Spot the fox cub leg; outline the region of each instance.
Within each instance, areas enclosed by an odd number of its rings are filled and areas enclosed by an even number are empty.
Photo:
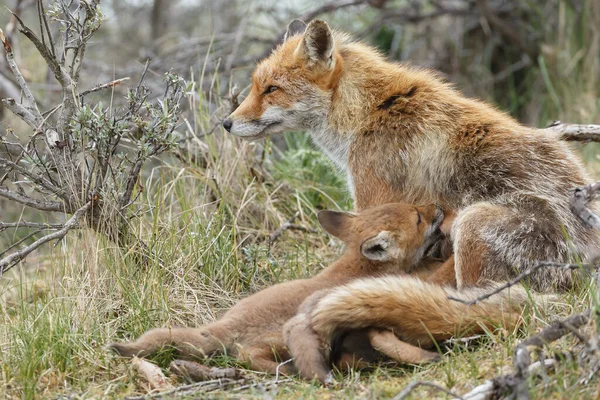
[[[274,375],[278,373],[285,375],[292,375],[295,371],[293,365],[289,363],[284,364],[276,360],[274,353],[274,349],[266,345],[264,346],[249,347],[240,350],[238,357],[240,361],[248,363],[250,369],[261,372],[269,373]]]
[[[401,363],[420,364],[439,360],[441,356],[437,353],[425,350],[402,341],[391,331],[387,330],[379,330],[373,329],[368,332],[370,342],[374,349],[384,354],[390,358]]]
[[[493,202],[479,202],[460,211],[454,223],[451,236],[454,244],[456,281],[458,290],[487,280],[500,281],[508,280],[531,266],[537,261],[564,261],[567,257],[567,239],[563,230],[565,215],[559,216],[564,211],[558,206],[538,197],[527,195],[521,195],[508,198],[501,198]],[[554,286],[567,287],[572,285],[572,272],[565,269],[544,268],[537,271],[530,277],[531,285],[538,290],[548,290]]]
[[[128,343],[114,343],[108,346],[121,356],[128,357],[138,356],[143,357],[149,356],[154,354],[162,348],[167,347],[172,347],[176,349],[180,356],[187,358],[203,358],[230,346],[231,340],[231,334],[227,327],[222,326],[217,322],[200,328],[159,328],[148,331],[135,341]]]
[[[314,332],[310,326],[309,318],[306,313],[299,313],[294,317],[287,321],[283,328],[283,333],[284,341],[287,346],[290,353],[294,357],[294,365],[303,379],[310,380],[317,378],[320,382],[325,383],[331,380],[330,372],[320,337]]]

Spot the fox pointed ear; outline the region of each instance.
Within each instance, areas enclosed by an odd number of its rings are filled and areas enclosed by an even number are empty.
[[[376,236],[366,240],[361,244],[360,251],[363,256],[371,260],[384,262],[393,260],[400,256],[400,249],[397,242],[389,231],[382,231]]]
[[[283,40],[284,42],[289,38],[296,35],[301,34],[305,32],[307,26],[306,23],[298,19],[294,19],[288,24],[286,32]]]
[[[333,34],[329,26],[325,21],[319,20],[313,20],[307,26],[304,34],[304,38],[300,45],[299,50],[306,59],[311,63],[323,65],[329,68],[333,68],[333,61],[334,43]]]
[[[323,210],[318,213],[318,220],[325,231],[334,236],[343,240],[347,235],[351,227],[352,221],[355,216],[351,213],[328,210]]]

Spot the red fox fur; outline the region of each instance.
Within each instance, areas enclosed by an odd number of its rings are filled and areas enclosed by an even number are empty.
[[[201,358],[223,351],[249,363],[250,367],[257,370],[274,373],[280,362],[291,357],[283,342],[282,328],[286,321],[295,315],[300,304],[314,292],[346,283],[354,279],[372,276],[413,273],[420,277],[430,274],[432,269],[440,265],[434,261],[421,262],[427,251],[438,241],[444,213],[436,206],[416,207],[406,204],[389,204],[373,208],[356,215],[341,212],[323,211],[318,214],[320,223],[326,231],[344,241],[347,247],[341,259],[311,278],[277,284],[242,300],[217,321],[199,328],[163,328],[150,330],[134,342],[110,344],[111,349],[124,356],[148,356],[166,346],[172,346],[185,358]],[[293,372],[293,365],[284,365],[279,369],[283,373]],[[374,334],[376,340],[384,341],[386,336]]]
[[[406,363],[419,363],[435,359],[437,354],[426,350],[434,347],[435,342],[446,340],[452,337],[481,333],[500,325],[509,331],[521,323],[521,314],[528,299],[526,291],[520,286],[513,287],[475,305],[469,306],[459,302],[449,300],[449,296],[468,299],[476,298],[490,290],[493,284],[486,288],[468,288],[462,291],[425,282],[411,276],[388,276],[384,277],[359,279],[341,286],[316,292],[303,303],[297,315],[284,325],[284,340],[294,358],[295,365],[302,377],[306,379],[316,378],[327,383],[329,374],[328,361],[328,350],[347,333],[367,329],[369,339],[372,346],[394,360]]]
[[[377,50],[349,39],[347,35],[331,30],[326,21],[314,20],[307,26],[298,20],[291,24],[285,41],[255,68],[250,93],[222,125],[233,134],[251,140],[286,131],[308,130],[314,141],[347,176],[347,182],[359,211],[385,203],[401,201],[413,204],[439,204],[457,213],[451,235],[455,256],[431,278],[433,282],[457,284],[459,289],[489,280],[504,281],[530,267],[538,260],[563,262],[579,256],[584,259],[597,252],[600,246],[599,235],[576,218],[567,206],[574,188],[585,184],[589,180],[580,162],[567,145],[546,133],[520,124],[508,115],[485,103],[466,97],[431,71],[386,61]],[[542,290],[571,288],[576,271],[557,268],[543,268],[530,276],[533,287]]]

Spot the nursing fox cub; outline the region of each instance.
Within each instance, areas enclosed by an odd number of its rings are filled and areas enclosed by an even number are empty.
[[[281,361],[291,357],[283,341],[282,326],[296,314],[301,303],[314,292],[346,283],[359,278],[411,273],[421,277],[430,274],[440,263],[433,260],[423,260],[428,250],[438,242],[441,234],[440,229],[444,216],[440,208],[435,206],[419,207],[398,203],[379,206],[356,215],[342,212],[323,211],[318,214],[319,221],[326,231],[342,240],[347,247],[341,258],[312,278],[296,280],[275,285],[242,300],[217,321],[198,328],[163,328],[150,330],[134,342],[110,344],[111,349],[124,356],[149,356],[164,347],[173,347],[184,358],[201,358],[224,352],[247,362],[252,369],[274,373]],[[281,366],[280,371],[284,373],[294,372],[294,368],[290,364]],[[386,334],[379,335],[375,331],[372,335],[374,341],[385,341]],[[423,296],[431,295],[424,291]]]
[[[504,281],[530,267],[538,260],[564,262],[578,255],[584,259],[596,253],[600,245],[599,235],[575,217],[568,206],[574,188],[585,184],[589,180],[580,162],[567,145],[543,131],[523,126],[506,114],[483,102],[467,98],[431,71],[386,61],[377,50],[351,39],[345,34],[331,30],[325,21],[315,20],[306,25],[299,20],[290,24],[284,42],[255,68],[249,95],[223,123],[226,130],[239,137],[252,140],[287,131],[308,130],[314,141],[345,174],[358,211],[391,202],[407,202],[413,204],[440,204],[457,214],[451,233],[455,258],[447,263],[430,279],[434,282],[455,284],[460,289],[489,280]],[[541,290],[571,288],[576,271],[558,268],[542,268],[530,276],[532,287]]]

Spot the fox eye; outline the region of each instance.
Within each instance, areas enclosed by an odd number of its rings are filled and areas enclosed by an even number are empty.
[[[268,86],[264,92],[263,93],[263,94],[267,94],[272,93],[279,89],[279,87],[271,85],[272,86]]]
[[[420,225],[422,220],[421,217],[421,215],[418,211],[417,214],[418,218],[417,223],[417,225]]]

